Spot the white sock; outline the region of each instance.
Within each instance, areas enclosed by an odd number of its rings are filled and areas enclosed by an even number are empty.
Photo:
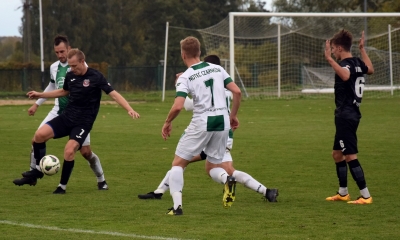
[[[33,147],[32,148],[30,155],[30,170],[36,169],[36,159],[34,158]]]
[[[60,187],[64,190],[66,190],[66,185],[59,184],[58,187]]]
[[[169,188],[169,183],[170,171],[168,171],[165,176],[164,178],[161,182],[157,188],[154,192],[155,193],[160,193],[164,194]]]
[[[173,199],[174,205],[174,209],[177,209],[180,204],[182,207],[182,191],[184,183],[183,174],[183,168],[178,166],[173,166],[170,171],[169,182],[170,189],[170,193]]]
[[[225,184],[227,180],[228,174],[223,168],[217,167],[216,168],[212,168],[209,172],[209,174],[214,181],[218,183]]]
[[[93,152],[89,160],[88,161],[90,167],[94,173],[97,178],[97,182],[101,182],[105,181],[104,173],[102,167],[99,157]]]
[[[240,170],[235,170],[232,175],[236,180],[238,182],[244,184],[244,186],[257,192],[261,194],[265,195],[266,189],[267,189],[264,185],[260,183],[251,176],[245,172],[239,171]]]
[[[348,194],[348,188],[346,187],[339,187],[339,189],[338,193],[342,196],[344,196]]]
[[[360,190],[360,194],[364,197],[362,198],[367,198],[371,197],[369,191],[367,187],[363,188],[365,189]]]

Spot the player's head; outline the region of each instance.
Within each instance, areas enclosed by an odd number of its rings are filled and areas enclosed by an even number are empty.
[[[70,49],[70,47],[69,42],[67,37],[62,35],[57,35],[54,39],[54,50],[57,57],[60,61],[60,62],[65,63],[67,62],[67,54]]]
[[[199,59],[200,57],[201,52],[200,47],[200,43],[198,39],[194,37],[190,36],[180,41],[181,49],[181,54],[182,58],[186,65],[186,61],[189,59]]]
[[[205,57],[204,60],[206,62],[218,65],[221,65],[220,58],[216,55],[209,55]]]
[[[352,34],[348,31],[344,29],[342,29],[342,30],[338,32],[332,37],[330,41],[332,49],[332,53],[335,57],[336,59],[341,60],[341,57],[343,53],[349,53],[351,49],[352,43]]]
[[[68,64],[70,67],[72,72],[76,75],[84,75],[86,72],[87,68],[85,64],[85,57],[84,53],[80,50],[76,48],[72,48],[68,53]]]

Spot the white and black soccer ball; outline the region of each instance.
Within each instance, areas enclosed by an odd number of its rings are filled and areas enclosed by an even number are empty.
[[[59,171],[60,167],[60,162],[58,158],[56,156],[52,155],[45,155],[40,161],[40,167],[43,173],[47,175],[53,175],[57,173]]]

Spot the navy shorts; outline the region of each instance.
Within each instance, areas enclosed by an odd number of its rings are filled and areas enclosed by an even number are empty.
[[[336,130],[333,147],[333,150],[338,150],[342,151],[343,155],[357,154],[358,153],[357,142],[357,136],[356,134],[358,127],[360,121],[358,120],[351,119],[347,119],[335,117],[335,122]]]
[[[73,139],[79,143],[80,147],[81,148],[87,136],[90,132],[91,128],[91,126],[82,125],[73,123],[63,115],[59,115],[48,122],[45,124],[48,124],[53,130],[54,135],[54,139],[63,138],[61,137],[69,136],[69,139]]]

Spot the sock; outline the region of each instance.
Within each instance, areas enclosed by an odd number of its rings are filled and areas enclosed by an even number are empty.
[[[169,181],[170,187],[170,193],[173,199],[174,205],[174,209],[177,209],[180,204],[182,207],[182,191],[184,183],[183,174],[183,168],[178,166],[173,166],[170,171]]]
[[[210,177],[216,182],[218,183],[225,184],[227,180],[228,174],[223,168],[217,167],[216,168],[212,168],[209,172]]]
[[[240,170],[235,170],[232,175],[236,180],[238,182],[244,184],[244,186],[257,192],[261,194],[265,195],[266,189],[266,187],[260,183],[251,176],[245,172],[239,171]]]
[[[35,160],[33,149],[33,145],[30,153],[30,170],[36,169],[36,158]]]
[[[40,160],[45,156],[46,152],[46,144],[45,142],[41,143],[38,143],[34,142],[33,145],[33,149],[34,157],[36,161],[36,169],[40,171],[41,171],[39,164],[40,164]]]
[[[349,161],[348,164],[353,178],[356,182],[360,190],[361,195],[365,198],[369,198],[370,196],[369,192],[367,188],[365,179],[364,175],[363,170],[357,158],[356,160]]]
[[[336,163],[336,169],[337,175],[339,182],[339,189],[338,193],[343,196],[348,194],[347,183],[347,164],[345,160]]]
[[[97,178],[97,182],[101,182],[105,181],[104,173],[102,167],[99,157],[93,152],[89,160],[88,161],[90,167],[94,173]]]
[[[62,185],[66,186],[68,182],[74,166],[74,160],[70,161],[67,161],[65,159],[62,168],[62,170],[60,184],[59,186]],[[64,188],[63,188],[64,190],[66,189]]]
[[[153,192],[158,194],[160,193],[164,194],[169,188],[169,183],[170,171],[168,171],[165,176],[163,180],[161,182],[157,188],[157,189]]]

